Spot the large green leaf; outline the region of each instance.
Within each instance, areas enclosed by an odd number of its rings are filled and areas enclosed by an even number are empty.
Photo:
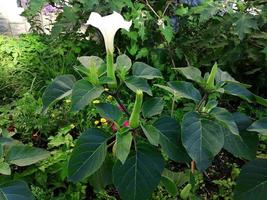
[[[145,118],[151,117],[159,114],[162,112],[164,105],[164,101],[159,97],[154,97],[156,98],[151,98],[147,100],[143,103],[142,110],[142,112]]]
[[[116,157],[124,164],[130,152],[131,144],[132,144],[132,140],[133,138],[131,133],[127,131],[123,133],[117,132],[116,137]]]
[[[96,107],[97,111],[99,112],[101,116],[110,120],[115,121],[119,121],[119,120],[122,116],[123,113],[122,112],[117,106],[111,104],[105,103],[99,103],[101,104],[97,104]]]
[[[71,94],[73,86],[76,80],[74,76],[72,75],[63,75],[56,77],[54,81],[48,86],[44,92],[42,97],[43,107],[43,112],[45,112],[50,104],[52,104],[54,101],[59,100]]]
[[[263,118],[259,120],[254,122],[247,130],[250,131],[252,131],[260,133],[264,135],[267,135],[267,118]]]
[[[267,189],[267,160],[263,159],[257,159],[250,162],[243,167],[239,176],[237,180],[237,184],[234,193],[234,199],[237,200],[262,200],[266,199]]]
[[[223,126],[227,128],[234,134],[238,135],[239,133],[238,128],[231,113],[225,109],[223,108],[217,107],[211,110],[210,114],[215,117],[217,121],[223,125]]]
[[[236,123],[238,127],[239,131],[243,131],[247,129],[252,123],[251,117],[250,119],[247,115],[246,115],[243,113],[235,112],[237,113],[233,113],[232,116],[233,116]]]
[[[127,82],[125,82],[128,88],[135,92],[136,92],[137,89],[139,89],[151,96],[152,96],[152,92],[148,83],[146,79],[137,77],[130,77],[125,81]]]
[[[181,137],[181,128],[179,123],[174,119],[170,117],[162,117],[154,123],[154,127],[158,129],[160,134],[159,143],[164,152],[165,153],[166,153],[169,158],[177,162],[186,162],[190,161],[190,159],[187,154],[182,144]]]
[[[97,98],[101,95],[104,90],[105,89],[101,86],[97,86],[93,85],[88,81],[83,79],[76,82],[73,88],[72,97],[72,105],[71,110],[74,111],[78,111],[82,109],[87,105],[93,100]]]
[[[204,171],[211,163],[215,155],[219,153],[223,146],[224,142],[224,136],[222,128],[219,124],[215,122],[201,117],[201,115],[195,112],[187,112],[184,116],[182,123],[182,140],[183,144],[191,158],[196,162],[197,167],[200,171]]]
[[[103,190],[105,187],[112,184],[112,168],[114,164],[113,158],[112,157],[107,155],[105,160],[100,169],[95,172],[89,179],[90,184],[94,187],[94,190],[99,191]]]
[[[226,94],[237,96],[251,103],[252,102],[256,99],[255,98],[253,94],[248,90],[244,87],[237,83],[227,83],[223,88]]]
[[[162,75],[159,69],[155,68],[152,67],[144,63],[140,62],[136,62],[133,64],[132,71],[132,72],[134,76],[147,79],[162,78]]]
[[[106,143],[109,137],[109,135],[99,129],[91,128],[84,132],[78,139],[75,146],[70,158],[68,165],[68,176],[71,181],[80,181],[85,178],[91,175],[99,169],[103,163],[106,157],[107,147]]]
[[[164,168],[164,161],[162,156],[159,150],[151,145],[146,143],[138,143],[136,147],[136,151],[131,152],[127,159],[123,165],[120,161],[117,161],[113,169],[113,182],[115,186],[119,192],[120,196],[123,200],[144,200],[148,199],[154,190],[160,182],[161,174]]]
[[[49,152],[40,148],[32,147],[27,145],[19,144],[15,144],[17,145],[12,145],[8,150],[6,156],[6,158],[7,162],[20,166],[25,166],[33,164],[47,158],[49,156]]]
[[[200,83],[204,80],[203,79],[201,76],[201,72],[198,68],[194,67],[192,67],[188,66],[190,67],[174,68],[177,70],[187,78],[187,79],[198,82],[199,83]]]
[[[249,160],[255,159],[256,155],[258,142],[258,138],[257,134],[245,132],[243,134],[242,132],[238,135],[234,134],[228,129],[224,129],[224,147],[222,147],[235,156]]]
[[[9,183],[1,185],[0,186],[0,199],[3,200],[34,200],[34,198],[28,186],[25,182],[21,181],[14,181]]]
[[[172,81],[168,82],[169,87],[171,87],[175,92],[178,97],[185,98],[193,100],[197,102],[200,101],[201,97],[200,92],[194,87],[192,83],[187,82],[183,81]]]

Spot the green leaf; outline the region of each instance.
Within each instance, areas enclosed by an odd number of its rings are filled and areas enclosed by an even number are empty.
[[[254,122],[254,123],[246,130],[251,131],[257,132],[264,135],[267,135],[267,118],[263,118],[259,120]]]
[[[132,62],[130,58],[127,55],[123,54],[121,56],[120,54],[117,58],[116,63],[116,70],[117,68],[120,72],[124,72],[125,73],[130,70],[131,66],[132,66]]]
[[[201,72],[198,68],[189,66],[190,67],[175,68],[177,70],[187,78],[187,79],[198,82],[199,83],[200,83],[204,80],[203,79],[201,76]]]
[[[71,110],[74,111],[78,111],[82,109],[92,101],[100,96],[104,90],[102,86],[95,86],[86,80],[83,79],[76,82],[73,88],[72,97],[72,103]]]
[[[170,117],[162,117],[154,123],[154,127],[155,127],[159,130],[160,136],[159,143],[164,153],[166,153],[169,158],[177,162],[186,162],[190,161],[190,159],[187,154],[182,144],[181,137],[181,128],[179,123],[174,119]]]
[[[87,75],[89,75],[90,71],[90,68],[96,68],[97,75],[99,76],[103,74],[105,72],[106,68],[104,64],[104,61],[100,58],[96,56],[82,56],[77,58],[82,65],[83,65],[84,69],[81,71]]]
[[[239,176],[237,179],[237,184],[234,193],[234,199],[237,200],[261,200],[266,199],[267,189],[267,160],[263,159],[257,159],[250,162],[243,167]]]
[[[70,95],[72,93],[72,89],[74,84],[76,80],[74,76],[72,75],[62,75],[57,77],[56,77],[54,81],[48,86],[44,92],[42,97],[43,107],[43,112],[45,112],[50,104],[51,104],[57,100],[59,100],[65,97]]]
[[[117,122],[121,118],[123,113],[122,112],[117,106],[111,104],[105,103],[101,103],[96,105],[97,112],[99,112],[101,116],[108,119],[112,121],[116,121]]]
[[[176,196],[178,194],[178,190],[175,183],[174,183],[172,179],[168,178],[169,177],[162,176],[161,179],[161,184],[165,187],[169,194],[173,195],[171,196]]]
[[[189,198],[191,192],[192,186],[189,182],[181,191],[180,195],[181,199],[186,200]]]
[[[182,140],[183,144],[191,158],[196,162],[197,167],[200,171],[204,171],[211,163],[215,155],[217,155],[222,148],[224,143],[224,134],[222,130],[222,127],[215,122],[201,117],[199,113],[193,112],[187,112],[184,116],[182,123]]]
[[[266,107],[267,107],[267,99],[261,97],[256,95],[254,95],[255,99],[257,103],[262,105]]]
[[[250,119],[246,114],[237,112],[232,114],[237,125],[240,133],[240,131],[242,131],[246,130],[252,123],[251,117]]]
[[[70,180],[75,182],[80,181],[96,172],[100,168],[104,161],[106,156],[107,151],[107,147],[106,143],[109,138],[109,135],[99,129],[92,128],[85,131],[78,139],[75,146],[70,158],[68,165],[68,176]]]
[[[160,26],[160,30],[164,37],[167,42],[170,43],[174,35],[173,30],[173,28],[169,23],[165,24],[164,23]]]
[[[133,64],[132,71],[133,75],[140,78],[151,79],[158,78],[162,78],[162,75],[159,69],[155,68],[152,67],[144,63],[140,62],[136,62]]]
[[[0,159],[0,174],[7,175],[11,175],[11,169],[8,163],[7,163]]]
[[[6,157],[7,162],[20,166],[25,166],[33,164],[45,159],[49,156],[49,152],[40,148],[32,147],[27,145],[19,144],[15,144],[17,145],[13,145],[8,149]]]
[[[225,109],[223,108],[217,107],[211,110],[210,114],[215,117],[217,121],[225,127],[229,129],[233,134],[238,135],[239,133],[238,128],[231,113]]]
[[[133,138],[131,133],[129,132],[125,132],[123,133],[117,132],[116,137],[116,157],[124,164],[130,152],[131,144],[132,144],[132,140]]]
[[[164,168],[164,161],[162,156],[159,150],[151,145],[144,143],[138,143],[135,151],[131,152],[126,161],[123,165],[118,160],[113,169],[113,182],[116,188],[119,192],[120,196],[123,200],[143,200],[148,199],[154,190],[160,182],[161,174]]]
[[[146,79],[137,77],[128,77],[130,78],[126,79],[126,86],[134,92],[139,89],[151,96],[152,96],[152,92],[148,83]]]
[[[201,96],[198,90],[194,87],[192,83],[181,81],[171,81],[169,82],[168,83],[169,87],[170,87],[175,91],[176,95],[177,96],[183,98],[190,99],[197,102],[200,101],[201,97]]]
[[[225,92],[226,93],[228,93],[226,94],[237,96],[251,103],[252,102],[255,100],[254,95],[248,90],[242,86],[236,83],[228,83],[223,87]]]
[[[111,156],[107,156],[105,160],[100,169],[93,174],[89,179],[90,184],[94,187],[94,190],[99,191],[103,190],[107,186],[112,184],[112,168],[114,164],[113,160]]]
[[[0,199],[3,200],[34,200],[34,199],[28,186],[25,182],[21,181],[13,181],[11,182],[6,184],[0,185]]]
[[[242,13],[242,14],[238,16],[238,20],[234,23],[234,26],[238,35],[241,41],[242,40],[244,39],[246,34],[248,34],[252,32],[252,30],[256,30],[258,29],[257,22],[255,19],[255,16],[246,13]]]
[[[207,84],[207,88],[209,89],[213,89],[214,87],[214,82],[218,69],[218,67],[217,63],[215,63],[212,68],[211,73],[210,73],[206,83]]]
[[[141,124],[141,127],[145,135],[150,143],[151,144],[155,146],[157,146],[159,144],[159,140],[160,134],[159,130],[155,128],[155,127],[151,125],[147,125]]]
[[[162,111],[164,107],[164,100],[163,102],[162,98],[156,97],[155,98],[151,98],[145,101],[142,107],[142,112],[145,118],[147,118],[152,117],[156,115],[161,114]]]
[[[244,132],[243,134],[242,132],[238,135],[233,134],[229,129],[224,129],[224,147],[222,147],[232,154],[237,157],[243,158],[249,160],[251,160],[255,158],[256,156],[258,141],[258,137],[256,134],[252,133]]]

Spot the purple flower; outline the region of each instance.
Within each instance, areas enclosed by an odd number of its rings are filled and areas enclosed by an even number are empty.
[[[46,4],[43,9],[44,15],[48,15],[57,11],[57,8],[49,4]]]

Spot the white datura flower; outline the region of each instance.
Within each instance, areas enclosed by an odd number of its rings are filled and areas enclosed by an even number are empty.
[[[102,17],[99,13],[93,12],[91,13],[87,22],[86,25],[91,25],[99,29],[101,32],[104,38],[106,48],[107,52],[113,54],[114,48],[114,38],[117,31],[121,28],[125,29],[125,30],[129,31],[130,26],[132,25],[132,21],[128,21],[124,20],[123,16],[118,13],[114,11],[112,14]]]

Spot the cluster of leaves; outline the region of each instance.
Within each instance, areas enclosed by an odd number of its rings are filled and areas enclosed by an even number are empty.
[[[177,66],[192,66],[206,70],[212,67],[213,63],[217,61],[221,68],[235,74],[236,78],[239,80],[248,82],[252,84],[255,90],[259,94],[265,91],[266,81],[266,31],[266,5],[264,0],[248,1],[220,1],[206,0],[200,1],[192,0],[170,1],[132,1],[128,0],[120,1],[113,1],[97,0],[88,2],[83,0],[66,2],[64,1],[43,0],[30,3],[24,15],[30,19],[35,19],[35,17],[45,4],[49,3],[58,8],[59,15],[53,25],[51,33],[55,38],[61,35],[69,35],[81,37],[79,30],[86,21],[91,11],[96,11],[104,14],[109,13],[113,10],[121,12],[129,19],[133,19],[133,27],[129,33],[124,33],[129,38],[118,43],[118,48],[125,50],[135,59],[141,59],[157,68],[161,69],[164,75],[174,77],[169,68]],[[82,37],[89,35],[92,39],[92,32],[89,29]],[[100,47],[99,52],[104,51]]]

